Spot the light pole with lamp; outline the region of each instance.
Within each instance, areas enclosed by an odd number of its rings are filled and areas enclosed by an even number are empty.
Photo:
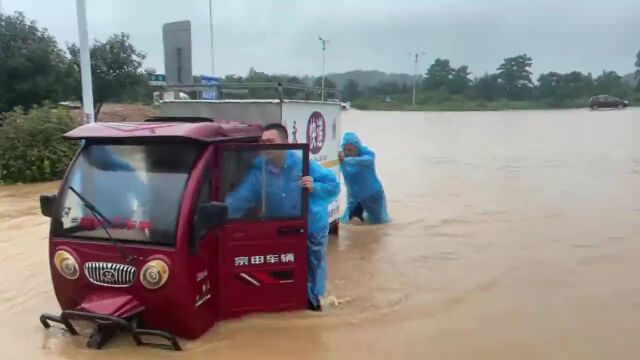
[[[321,86],[322,88],[321,94],[321,99],[324,103],[325,99],[325,56],[326,44],[330,41],[320,37],[317,38],[322,42],[322,82]]]
[[[92,86],[92,80],[90,56],[90,51],[88,39],[88,35],[86,11],[86,7],[85,0],[76,0],[78,29],[79,37],[80,59],[81,77],[83,112],[83,116],[85,123],[92,123],[95,121],[94,116],[94,112]]]
[[[425,52],[421,52],[419,53],[409,53],[410,56],[414,57],[414,68],[413,87],[412,106],[414,106],[415,108],[416,92],[417,70],[418,66],[418,59],[420,55],[426,55],[426,53]]]
[[[209,11],[210,43],[210,49],[211,63],[212,71],[211,76],[214,77],[215,75],[215,70],[214,49],[214,34],[213,19],[213,15],[212,0],[209,0]]]

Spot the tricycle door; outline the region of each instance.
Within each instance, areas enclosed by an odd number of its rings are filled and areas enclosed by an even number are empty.
[[[308,175],[308,147],[303,144],[229,144],[220,146],[217,158],[217,199],[228,206],[228,219],[222,230],[219,243],[220,265],[219,281],[220,315],[224,318],[260,311],[264,312],[303,309],[307,304],[307,194],[301,185],[301,177]]]

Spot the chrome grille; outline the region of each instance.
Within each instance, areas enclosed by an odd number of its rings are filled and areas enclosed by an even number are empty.
[[[85,276],[93,283],[106,286],[115,287],[125,287],[130,286],[134,283],[136,276],[136,270],[134,266],[113,263],[99,262],[88,262],[84,264]]]

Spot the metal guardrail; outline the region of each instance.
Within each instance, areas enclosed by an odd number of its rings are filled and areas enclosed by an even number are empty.
[[[326,95],[325,98],[330,98],[329,94],[332,94],[334,99],[339,99],[341,91],[334,88],[325,88],[309,86],[299,84],[295,84],[274,82],[266,83],[229,83],[207,84],[183,85],[168,85],[164,87],[164,91],[197,92],[199,97],[202,92],[215,90],[220,92],[224,95],[227,89],[226,93],[235,94],[249,94],[251,90],[258,90],[262,89],[267,90],[272,89],[276,91],[275,95],[279,96],[281,99],[285,99],[285,90],[292,90],[295,92],[310,92],[320,94],[324,91]],[[246,92],[241,90],[247,90]]]

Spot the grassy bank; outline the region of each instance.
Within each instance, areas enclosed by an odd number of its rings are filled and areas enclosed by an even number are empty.
[[[411,104],[411,99],[404,97],[391,97],[389,102],[380,97],[363,97],[352,102],[352,107],[362,110],[401,111],[489,111],[512,110],[566,109],[585,108],[589,107],[588,99],[572,99],[559,101],[550,99],[521,101],[501,100],[488,101],[484,100],[470,100],[462,97],[434,98],[427,99],[418,97],[415,107]],[[640,97],[629,99],[630,106],[636,106],[640,105]]]

